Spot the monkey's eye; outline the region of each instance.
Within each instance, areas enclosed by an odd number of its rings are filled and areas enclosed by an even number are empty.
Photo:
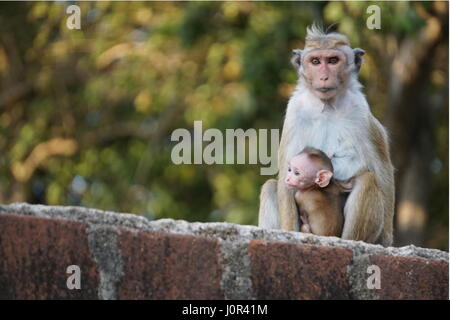
[[[317,65],[320,64],[320,60],[317,58],[313,58],[311,61],[311,62],[313,65]]]
[[[331,57],[328,59],[328,63],[333,64],[337,64],[339,60],[339,58],[337,57]]]
[[[288,172],[291,172],[291,168],[288,168]]]
[[[294,171],[294,173],[297,177],[299,175],[299,171]]]

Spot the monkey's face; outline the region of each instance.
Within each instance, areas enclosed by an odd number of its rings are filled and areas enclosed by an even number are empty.
[[[286,185],[290,188],[294,189],[305,190],[315,185],[315,181],[317,170],[316,166],[310,161],[306,155],[302,154],[296,156],[290,161],[287,174],[285,180]]]
[[[335,97],[341,89],[345,87],[348,76],[346,70],[346,56],[342,51],[334,49],[317,49],[309,52],[303,57],[303,75],[310,90],[319,98],[323,100],[329,100]]]

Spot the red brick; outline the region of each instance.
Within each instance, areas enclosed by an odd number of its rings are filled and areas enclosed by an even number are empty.
[[[370,262],[380,268],[381,274],[381,288],[376,292],[380,299],[448,299],[448,262],[432,259],[397,257],[381,255],[371,255]]]
[[[139,232],[135,234],[122,230],[119,239],[119,245],[123,259],[124,267],[124,276],[119,283],[118,292],[118,299],[223,299],[224,297],[220,286],[222,271],[218,261],[220,247],[217,239],[212,239],[187,235],[179,235],[157,232]]]
[[[350,284],[347,279],[347,267],[352,263],[352,253],[350,249],[319,246],[306,246],[277,242],[251,241],[248,249],[251,261],[253,290],[257,299],[349,299]]]
[[[0,215],[0,299],[97,299],[97,288],[99,281],[99,277],[89,251],[85,225],[80,223],[26,216]],[[66,272],[68,265],[78,265],[81,270],[81,290],[68,290],[66,282],[70,275]]]

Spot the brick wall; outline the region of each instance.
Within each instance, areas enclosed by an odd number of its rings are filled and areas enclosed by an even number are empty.
[[[0,299],[448,299],[448,252],[414,247],[390,248],[334,238],[320,237],[293,232],[285,232],[224,223],[190,223],[168,219],[153,221],[130,214],[121,214],[77,207],[56,207],[21,204],[0,206]],[[79,266],[81,289],[68,289],[67,280],[74,274],[66,272],[69,265]],[[380,289],[368,288],[369,266],[378,266]]]

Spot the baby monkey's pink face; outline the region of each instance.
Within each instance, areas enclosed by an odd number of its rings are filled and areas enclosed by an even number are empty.
[[[322,188],[328,185],[332,176],[332,172],[328,170],[320,170],[319,165],[313,161],[309,159],[308,154],[300,154],[291,159],[286,177],[285,182],[289,188],[303,190],[305,190],[317,185]]]

